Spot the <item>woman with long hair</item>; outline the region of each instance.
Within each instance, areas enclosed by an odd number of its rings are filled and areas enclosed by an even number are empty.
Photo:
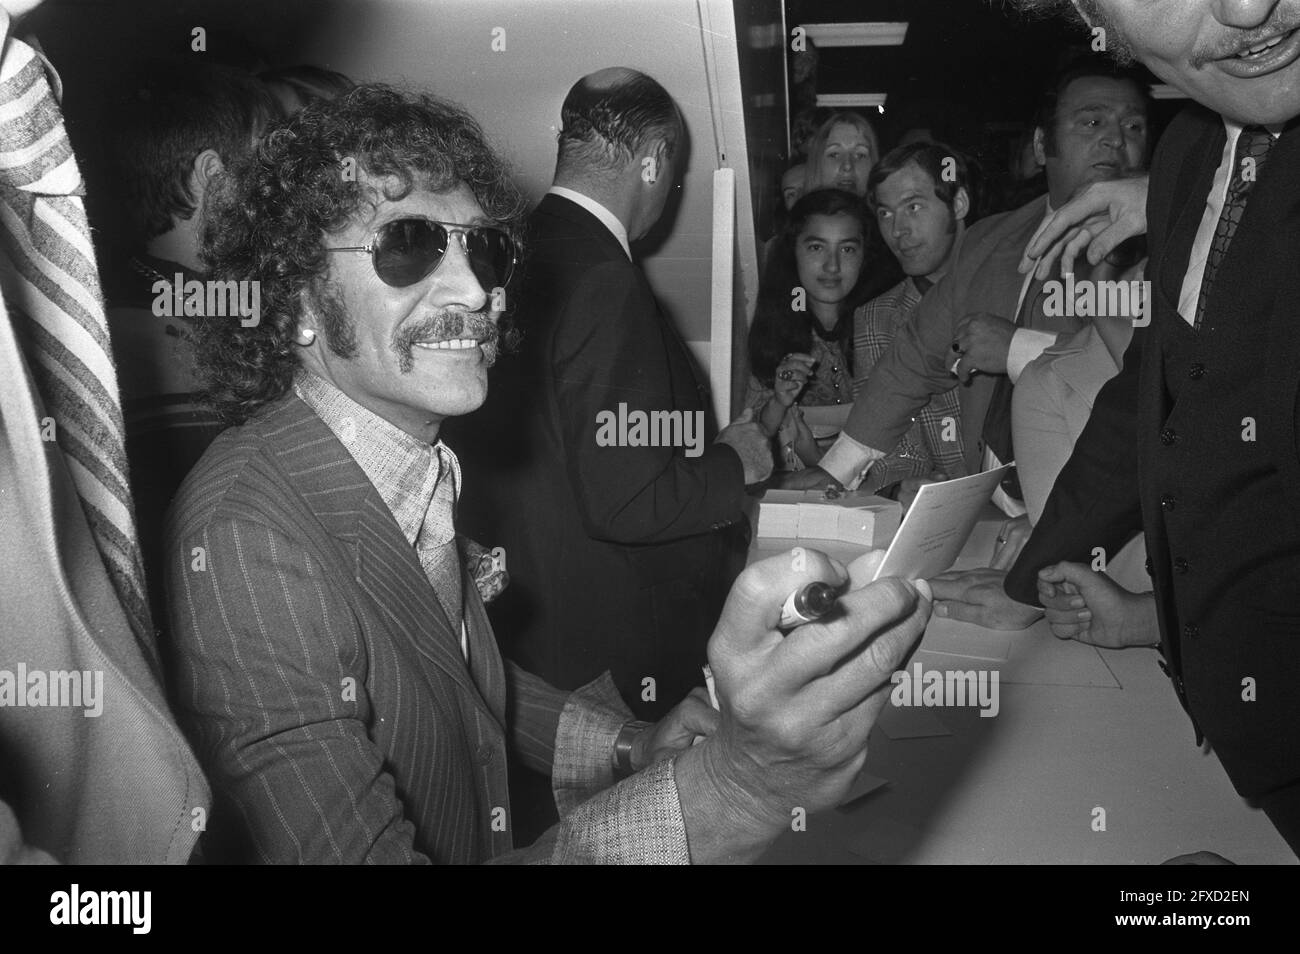
[[[807,150],[805,193],[824,188],[836,188],[851,192],[864,200],[867,192],[867,179],[872,168],[881,156],[879,141],[875,131],[868,120],[856,111],[835,112],[822,124],[809,142]]]
[[[765,430],[778,438],[778,467],[793,471],[816,463],[823,451],[802,413],[804,407],[852,404],[853,374],[849,364],[854,306],[860,302],[860,288],[870,279],[863,266],[871,224],[866,206],[853,192],[824,188],[804,195],[790,211],[789,219],[763,275],[754,319],[748,339],[752,375],[746,403]]]

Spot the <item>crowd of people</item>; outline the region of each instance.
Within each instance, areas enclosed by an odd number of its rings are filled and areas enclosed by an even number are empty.
[[[12,656],[34,671],[106,671],[103,723],[70,711],[0,708],[0,857],[13,860],[304,862],[704,862],[756,860],[792,817],[836,804],[864,765],[866,738],[931,614],[1020,631],[1044,616],[1056,635],[1105,646],[1158,646],[1176,692],[1242,795],[1258,802],[1293,848],[1300,845],[1293,594],[1300,575],[1299,424],[1289,249],[1300,80],[1266,41],[1300,28],[1285,3],[1193,3],[1162,19],[1130,0],[1036,3],[1109,30],[1112,52],[1073,59],[1046,83],[1022,151],[1015,204],[988,214],[968,144],[908,134],[887,152],[867,117],[839,111],[822,122],[780,178],[780,228],[761,249],[762,279],[748,334],[749,388],[736,420],[720,421],[681,333],[661,309],[633,249],[663,218],[682,176],[689,132],[677,103],[651,75],[617,66],[578,78],[562,101],[553,185],[531,210],[470,111],[436,97],[304,65],[255,73],[205,62],[149,63],[127,83],[111,156],[134,241],[96,258],[50,65],[18,36],[1,0],[0,125],[23,161],[1,163],[4,319],[0,324],[2,589],[17,614]],[[1014,463],[993,499],[1006,518],[986,568],[925,581],[867,580],[812,550],[747,564],[747,499],[764,488],[863,490],[909,503],[921,485],[985,471]],[[847,588],[833,619],[780,632],[786,596],[813,580]],[[1135,58],[1198,101],[1155,143],[1147,82]],[[673,423],[700,440],[607,440],[604,415]],[[1119,314],[1075,306],[1074,288],[1138,288]],[[255,288],[256,314],[212,313],[213,293]],[[1217,38],[1214,80],[1191,64],[1207,31]],[[1261,685],[1243,706],[1243,677]]]

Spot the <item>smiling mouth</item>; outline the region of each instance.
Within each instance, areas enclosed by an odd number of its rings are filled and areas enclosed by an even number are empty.
[[[413,346],[428,350],[461,351],[475,349],[483,342],[476,338],[458,338],[432,342],[413,342]]]
[[[1259,56],[1281,43],[1291,33],[1290,32],[1276,36],[1272,39],[1260,44],[1258,44],[1235,54],[1235,58],[1240,59],[1248,59]]]
[[[1219,69],[1237,78],[1253,78],[1267,75],[1292,65],[1300,55],[1300,27],[1293,27],[1266,40],[1249,45],[1216,60]]]

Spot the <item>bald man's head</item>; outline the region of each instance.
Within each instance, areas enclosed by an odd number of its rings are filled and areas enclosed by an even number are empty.
[[[656,139],[664,141],[668,156],[672,155],[683,134],[682,120],[671,97],[661,85],[649,76],[629,68],[615,67],[601,70],[583,77],[570,90],[564,101],[561,114],[562,126],[559,136],[558,170],[566,175],[584,178],[619,172],[647,142]]]

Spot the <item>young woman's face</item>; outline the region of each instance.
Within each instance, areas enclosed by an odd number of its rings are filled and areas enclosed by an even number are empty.
[[[831,127],[820,161],[820,182],[823,187],[832,187],[851,192],[861,197],[866,196],[868,177],[876,159],[870,141],[854,124],[840,122]]]
[[[812,215],[798,234],[795,245],[795,253],[799,280],[809,299],[823,304],[837,305],[847,296],[857,283],[862,266],[864,250],[864,233],[858,218],[842,213],[834,215]]]

